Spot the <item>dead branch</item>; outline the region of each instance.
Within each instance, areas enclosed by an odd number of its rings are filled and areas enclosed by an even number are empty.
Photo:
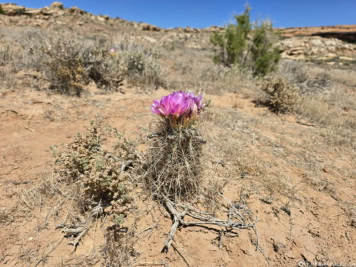
[[[88,230],[88,228],[84,228],[86,229],[83,229],[81,233],[75,238],[75,240],[68,243],[69,244],[74,246],[74,251],[76,250],[77,246],[78,246],[80,241],[87,232]]]
[[[222,240],[222,236],[226,233],[234,233],[233,229],[234,230],[249,229],[254,229],[256,233],[255,226],[257,221],[250,223],[246,223],[244,216],[240,214],[230,201],[223,197],[226,202],[230,205],[229,212],[228,220],[219,219],[215,217],[210,214],[197,210],[189,205],[181,205],[183,204],[176,205],[170,200],[165,200],[165,205],[173,220],[173,223],[163,248],[161,252],[167,253],[170,247],[177,229],[179,226],[183,226],[187,227],[194,226],[208,228],[206,229],[217,231],[220,235],[219,239]],[[190,222],[184,221],[184,216],[188,216],[192,218],[198,221]],[[222,228],[222,231],[208,226],[216,226]],[[177,208],[183,209],[182,213],[178,213]],[[242,220],[240,221],[236,221],[236,217]],[[219,246],[222,246],[221,241]]]

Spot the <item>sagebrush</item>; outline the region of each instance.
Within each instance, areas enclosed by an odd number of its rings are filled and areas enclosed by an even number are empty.
[[[45,44],[40,48],[47,57],[45,63],[48,67],[45,73],[51,84],[51,88],[57,91],[70,95],[75,95],[80,96],[86,85],[93,80],[99,88],[112,91],[117,91],[122,84],[123,80],[123,69],[118,60],[110,54],[109,48],[101,47],[96,44],[84,44],[84,42],[73,39],[61,39],[51,36]]]

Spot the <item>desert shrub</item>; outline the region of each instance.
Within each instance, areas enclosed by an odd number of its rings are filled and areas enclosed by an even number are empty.
[[[131,188],[131,184],[129,180],[130,174],[130,168],[137,157],[134,145],[121,136],[115,129],[105,130],[99,122],[92,122],[88,130],[84,135],[78,134],[74,141],[63,146],[63,151],[59,151],[56,147],[52,147],[56,160],[55,171],[63,181],[73,184],[77,187],[78,194],[77,198],[80,205],[85,210],[89,210],[99,205],[104,208],[110,206],[111,213],[118,224],[130,207],[131,199],[129,195]],[[110,134],[118,139],[114,152],[110,152],[102,148],[104,137]]]
[[[119,61],[111,55],[109,49],[100,47],[98,44],[84,44],[84,42],[67,39],[50,38],[48,42],[41,49],[49,59],[45,62],[48,68],[46,72],[48,78],[51,83],[52,89],[70,95],[80,95],[84,88],[90,81],[94,81],[98,87],[107,90],[115,90],[121,85],[123,80],[122,67]]]
[[[33,70],[39,72],[44,72],[46,68],[45,62],[47,59],[42,50],[42,46],[46,43],[49,35],[45,30],[33,28],[27,28],[23,29],[13,29],[14,35],[11,39],[13,39],[13,45],[18,45],[19,48],[13,59],[13,64],[17,71],[24,70]]]
[[[122,63],[123,69],[124,74],[130,83],[148,85],[158,87],[165,87],[166,85],[163,72],[161,66],[158,61],[159,54],[155,51],[142,45],[132,43],[130,40],[123,40],[112,48],[114,56]]]
[[[267,78],[263,84],[261,89],[267,93],[268,99],[267,103],[271,109],[275,112],[280,113],[284,113],[291,112],[295,111],[296,106],[300,103],[301,99],[296,88],[284,79],[280,77]]]
[[[201,79],[205,81],[211,81],[213,82],[218,81],[222,79],[228,74],[229,74],[231,69],[221,65],[212,65],[210,66],[205,68],[201,70],[200,79]]]
[[[291,60],[282,60],[280,66],[281,64],[281,68],[280,74],[282,75],[290,82],[297,85],[305,83],[309,78],[305,64],[305,63],[300,62]]]
[[[330,75],[326,72],[322,72],[317,74],[306,82],[305,86],[302,86],[302,92],[304,93],[317,92],[321,92],[328,88],[331,79]]]
[[[160,54],[156,50],[151,48],[151,47],[138,42],[134,39],[127,37],[129,36],[124,35],[121,39],[114,44],[111,50],[112,50],[114,56],[119,59],[122,64],[124,70],[124,74],[130,83],[136,84],[140,84],[158,87],[161,86],[165,87],[165,81],[163,75],[163,71],[159,61]]]
[[[16,43],[20,46],[19,52],[13,59],[13,64],[17,70],[33,70],[43,73],[46,79],[50,84],[50,89],[56,92],[71,95],[80,96],[83,91],[85,91],[85,86],[90,82],[96,83],[97,87],[106,91],[117,91],[122,84],[124,76],[123,66],[118,58],[114,57],[110,51],[110,44],[101,40],[97,40],[85,39],[79,36],[71,34],[67,32],[59,32],[55,35],[49,31],[29,28],[18,32],[16,36],[21,36],[21,38],[15,38]]]
[[[120,41],[114,43],[108,40],[101,38],[86,38],[66,32],[58,32],[54,35],[52,32],[41,29],[36,29],[28,28],[23,30],[19,29],[13,39],[18,46],[19,53],[13,58],[12,62],[16,67],[17,71],[25,69],[28,70],[34,70],[43,73],[50,84],[50,89],[63,94],[80,96],[85,90],[85,86],[90,82],[95,82],[98,88],[107,91],[117,91],[122,84],[123,80],[126,79],[133,84],[165,87],[166,84],[163,71],[159,61],[160,54],[153,49],[126,38]]]
[[[50,81],[51,85],[50,89],[57,91],[64,94],[80,96],[83,90],[83,86],[88,84],[90,80],[87,74],[81,53],[76,43],[72,41],[58,41],[52,46],[46,47],[42,47],[43,51],[48,57],[48,61],[45,62],[47,67],[46,74],[48,80]]]
[[[279,49],[274,45],[277,39],[273,31],[271,23],[267,22],[257,23],[259,22],[251,23],[250,20],[250,8],[248,5],[243,14],[235,16],[236,24],[229,24],[222,33],[216,32],[211,36],[211,42],[219,48],[214,58],[215,63],[221,63],[227,66],[237,65],[242,69],[251,69],[255,76],[263,76],[275,70],[278,64],[280,58],[279,53]]]
[[[155,114],[160,115],[161,119],[155,131],[150,137],[150,148],[146,156],[146,163],[144,169],[144,176],[145,183],[148,189],[154,197],[161,201],[168,199],[174,201],[194,199],[201,188],[202,177],[201,176],[202,171],[200,159],[202,152],[203,139],[199,130],[195,122],[202,108],[201,97],[195,97],[193,93],[175,92],[168,96],[164,97],[159,101],[155,100],[152,106],[152,110]]]
[[[113,91],[117,90],[122,84],[124,78],[123,67],[120,61],[111,54],[107,48],[102,48],[95,46],[85,51],[84,55],[83,55],[85,66],[87,70],[89,78],[96,83],[98,87],[106,90]]]
[[[0,66],[4,66],[9,64],[12,61],[13,55],[12,56],[13,51],[11,50],[9,45],[5,45],[0,47]]]
[[[3,9],[1,3],[0,5],[0,15],[5,14],[5,13]]]
[[[131,80],[136,80],[144,84],[152,85],[156,87],[162,86],[162,87],[166,86],[162,76],[162,72],[160,64],[155,60],[153,54],[147,54],[140,52],[131,52],[127,54],[125,59],[127,75]]]

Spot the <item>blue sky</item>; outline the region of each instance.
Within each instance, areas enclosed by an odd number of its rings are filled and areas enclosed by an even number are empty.
[[[119,17],[130,21],[145,22],[165,28],[182,26],[181,27],[191,26],[189,27],[202,28],[217,25],[222,26],[230,22],[234,14],[238,14],[244,11],[245,0],[145,0],[76,0],[61,0],[65,7],[70,7],[75,6],[94,14],[104,14],[113,17]],[[356,24],[356,0],[248,0],[249,3],[252,8],[251,14],[252,20],[261,19],[270,19],[275,27],[330,26],[328,25]],[[28,7],[38,8],[50,5],[54,1],[40,0],[13,0],[12,2]]]

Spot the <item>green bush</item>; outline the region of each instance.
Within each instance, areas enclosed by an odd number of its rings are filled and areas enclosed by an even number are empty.
[[[4,14],[5,13],[3,9],[1,3],[0,5],[0,14]]]
[[[257,76],[264,76],[271,72],[275,71],[277,67],[280,57],[279,50],[277,47],[273,47],[273,29],[271,24],[267,22],[257,25],[256,25],[253,32],[252,37],[251,53],[253,74]]]
[[[243,14],[235,16],[236,24],[230,24],[226,27],[225,31],[221,33],[217,32],[211,36],[211,42],[218,47],[218,51],[214,58],[214,62],[223,64],[230,67],[233,65],[237,65],[242,69],[248,69],[252,70],[254,76],[263,76],[275,70],[280,58],[279,53],[279,49],[273,45],[277,38],[273,32],[272,25],[267,22],[260,23],[256,22],[252,24],[250,21],[250,8],[248,5]]]
[[[221,63],[225,65],[230,66],[235,64],[242,63],[245,50],[246,50],[248,34],[251,32],[250,15],[250,9],[251,8],[247,7],[242,15],[236,16],[235,17],[237,24],[229,24],[226,29],[224,33],[220,33],[216,32],[211,36],[211,41],[215,46],[219,46],[220,50],[214,58],[215,63]]]

